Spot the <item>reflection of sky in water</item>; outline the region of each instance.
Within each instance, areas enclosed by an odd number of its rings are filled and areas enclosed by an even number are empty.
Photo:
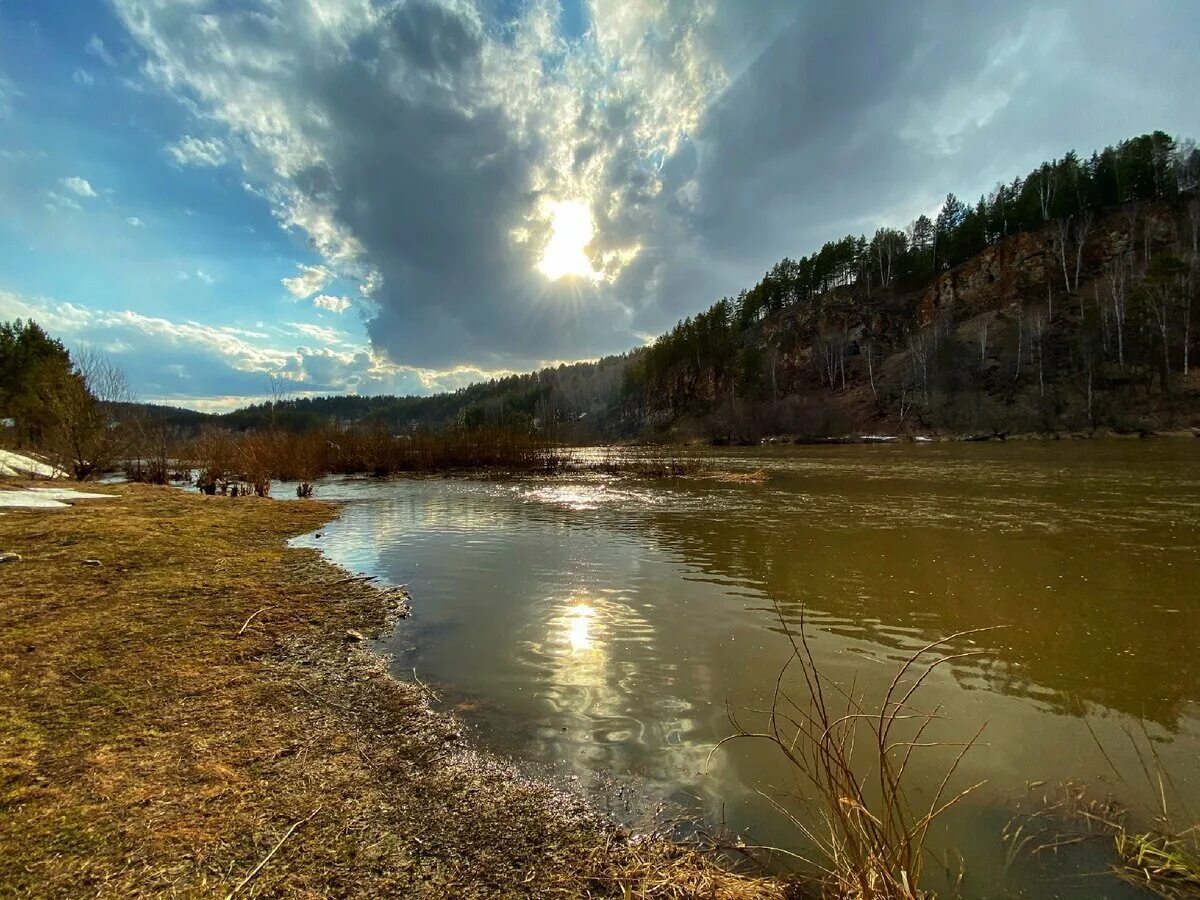
[[[1200,628],[1200,602],[1186,586],[1200,581],[1200,485],[1180,444],[1128,460],[1115,450],[974,447],[839,448],[776,458],[728,453],[737,465],[779,464],[767,486],[577,478],[501,482],[340,480],[321,486],[321,497],[348,501],[341,517],[319,538],[302,538],[345,566],[411,585],[416,612],[389,643],[401,674],[414,668],[469,704],[482,742],[592,783],[601,776],[634,786],[648,805],[666,797],[703,808],[767,842],[788,842],[755,790],[782,777],[773,759],[753,751],[721,753],[708,776],[701,775],[710,746],[730,731],[726,706],[761,706],[785,655],[773,604],[793,623],[804,607],[818,657],[831,676],[871,693],[887,684],[896,660],[925,642],[965,628],[1006,625],[979,642],[989,652],[941,669],[928,681],[928,702],[945,704],[947,738],[988,723],[984,748],[964,762],[962,778],[989,781],[946,825],[980,872],[994,863],[1001,800],[1021,794],[1027,781],[1094,777],[1105,770],[1077,716],[1087,709],[1106,744],[1119,745],[1129,716],[1145,716],[1185,792],[1200,800],[1195,767],[1200,679],[1193,642]],[[938,765],[914,762],[915,774],[933,777]]]

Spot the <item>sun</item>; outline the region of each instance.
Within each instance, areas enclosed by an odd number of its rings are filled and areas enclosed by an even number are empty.
[[[549,280],[556,281],[566,276],[585,278],[596,280],[600,278],[600,273],[596,272],[586,252],[587,247],[594,237],[595,229],[590,209],[583,201],[557,201],[551,208],[551,233],[536,268]]]

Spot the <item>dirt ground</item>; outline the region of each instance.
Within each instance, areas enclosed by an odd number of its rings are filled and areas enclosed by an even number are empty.
[[[93,488],[117,499],[84,501],[66,509],[13,509],[0,512],[0,553],[20,555],[0,564],[0,896],[97,896],[692,897],[749,898],[785,896],[779,884],[732,875],[692,850],[655,838],[630,837],[595,815],[584,803],[466,746],[453,719],[429,708],[422,686],[395,681],[355,635],[378,635],[404,598],[351,579],[311,551],[286,548],[286,538],[317,528],[338,513],[329,503],[201,496],[172,489],[131,485]]]

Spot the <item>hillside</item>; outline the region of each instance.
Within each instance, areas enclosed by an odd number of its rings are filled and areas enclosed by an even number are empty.
[[[669,435],[739,441],[777,434],[814,438],[868,432],[929,431],[976,435],[1111,428],[1130,432],[1200,426],[1200,381],[1195,374],[1191,312],[1196,291],[1196,237],[1200,206],[1193,193],[1087,210],[1083,223],[1059,220],[998,239],[918,287],[896,279],[880,288],[864,277],[784,303],[775,311],[742,312],[753,302],[749,293],[684,323],[647,353],[633,374],[643,427]]]

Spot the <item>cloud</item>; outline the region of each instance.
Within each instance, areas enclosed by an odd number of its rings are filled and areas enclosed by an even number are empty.
[[[205,167],[214,167],[222,165],[227,161],[225,146],[221,141],[214,139],[202,139],[186,135],[177,142],[167,147],[166,151],[177,164]]]
[[[1050,11],[1036,3],[915,5],[859,0],[837,5],[766,0],[751,4],[705,0],[587,0],[588,33],[570,40],[560,31],[558,3],[543,0],[514,4],[460,0],[221,3],[196,16],[193,6],[152,0],[111,0],[144,61],[143,71],[216,138],[182,138],[173,148],[193,166],[237,162],[250,189],[267,201],[281,227],[309,243],[321,260],[282,282],[296,298],[311,298],[336,278],[359,281],[373,353],[426,370],[526,368],[547,357],[580,358],[626,349],[723,295],[750,285],[778,258],[812,252],[830,238],[906,221],[948,190],[968,196],[1073,145],[1083,150],[1153,127],[1194,129],[1199,123],[1177,86],[1200,79],[1200,64],[1184,38],[1200,29],[1200,6],[1157,4],[1151,16],[1109,0],[1065,0]],[[596,237],[582,249],[598,279],[547,281],[537,270],[558,202],[580,202],[591,215]],[[1134,60],[1121,47],[1137,45],[1162,50]]]
[[[66,177],[59,182],[67,189],[80,197],[87,198],[94,198],[98,196],[97,192],[93,188],[91,184],[85,179],[77,176]]]
[[[312,303],[315,308],[337,313],[342,313],[349,309],[351,302],[348,298],[328,295],[326,294],[320,294],[314,297]]]
[[[2,75],[0,75],[0,119],[5,118],[11,114],[14,100],[22,96],[21,92],[17,90],[13,83]]]
[[[126,218],[127,224],[133,227],[143,227],[145,223],[139,218],[135,216]]]
[[[297,396],[349,393],[378,394],[425,394],[453,390],[475,382],[509,374],[508,370],[489,370],[476,367],[420,368],[394,365],[369,347],[350,344],[342,332],[302,323],[291,323],[293,341],[280,343],[278,328],[273,336],[266,331],[173,320],[132,311],[95,309],[45,298],[32,298],[0,289],[0,320],[19,318],[35,320],[70,347],[95,347],[107,350],[128,375],[141,400],[212,409],[229,409],[264,398],[269,375],[284,376]],[[308,346],[314,340],[322,346]]]
[[[85,52],[96,57],[110,67],[116,66],[117,62],[108,49],[101,38],[97,35],[93,34],[85,45]]]
[[[342,332],[332,328],[305,323],[287,323],[296,333],[329,344],[341,343],[346,335]]]
[[[72,75],[72,79],[77,85],[88,87],[93,86],[95,82],[95,78],[91,73],[86,70],[81,68],[77,68]]]
[[[226,127],[257,190],[268,198],[282,226],[303,233],[324,258],[322,269],[375,286],[374,344],[395,358],[420,364],[527,363],[546,356],[573,357],[582,345],[599,341],[608,349],[631,342],[629,302],[610,286],[641,250],[642,206],[662,192],[662,162],[679,149],[726,78],[705,47],[702,32],[712,14],[706,4],[597,4],[595,37],[576,45],[557,32],[557,4],[531,1],[502,34],[471,2],[415,0],[398,6],[368,3],[259,6],[198,19],[167,4],[117,0],[116,10],[149,57],[146,69],[158,82]],[[555,201],[585,203],[599,227],[588,252],[603,284],[549,283],[535,269],[548,236]],[[298,297],[310,296],[324,285],[297,275],[285,284]]]
[[[199,280],[210,285],[214,283],[214,280],[213,276],[198,268],[195,272],[195,277]]]
[[[49,212],[58,212],[64,209],[71,210],[82,210],[80,204],[70,197],[64,196],[53,191],[47,191],[48,202],[44,205]]]
[[[298,267],[300,271],[298,275],[282,279],[281,284],[298,299],[305,299],[323,289],[333,277],[331,272],[323,266],[309,266],[303,265]]]

